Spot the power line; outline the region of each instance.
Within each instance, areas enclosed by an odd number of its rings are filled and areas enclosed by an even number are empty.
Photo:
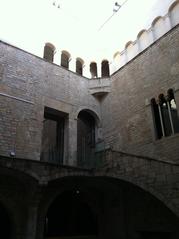
[[[115,5],[113,9],[113,14],[99,27],[98,32],[102,29],[107,22],[109,22],[109,21],[118,11],[128,0],[125,0],[120,6],[120,3],[119,5],[117,1],[115,4]]]

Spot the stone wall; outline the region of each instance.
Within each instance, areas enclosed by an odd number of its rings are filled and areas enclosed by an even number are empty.
[[[171,88],[174,90],[176,102],[179,110],[179,85],[178,81],[179,77],[179,28],[177,26],[151,46],[120,70],[111,77],[111,92],[103,100],[101,104],[104,133],[106,147],[112,147],[116,150],[122,150],[126,152],[136,153],[141,155],[170,160],[178,161],[179,149],[178,145],[179,139],[179,135],[177,134],[157,140],[155,138],[154,126],[150,102],[151,98],[157,98],[159,94],[163,93],[165,95],[167,94],[167,90]]]
[[[76,156],[76,138],[77,116],[79,111],[83,109],[92,109],[100,116],[99,105],[96,99],[88,93],[88,80],[62,68],[54,64],[49,63],[42,59],[16,48],[2,42],[0,42],[0,155],[8,155],[12,152],[15,152],[16,156],[29,159],[39,160],[41,144],[41,136],[43,121],[44,107],[47,106],[66,113],[68,114],[66,126],[66,134],[69,137],[66,139],[65,152],[65,164],[73,164]]]

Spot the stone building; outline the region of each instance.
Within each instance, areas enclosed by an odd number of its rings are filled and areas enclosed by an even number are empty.
[[[151,25],[150,29],[140,31],[135,41],[127,43],[124,51],[115,53],[113,61],[109,65],[109,59],[102,59],[101,69],[95,61],[90,61],[89,68],[90,78],[83,76],[83,66],[86,62],[78,56],[75,63],[75,73],[69,69],[71,54],[65,50],[61,52],[60,65],[54,63],[55,46],[50,42],[45,43],[43,55],[40,57],[0,40],[0,226],[1,238],[8,239],[156,239],[179,239],[179,81],[179,1],[172,1],[165,16],[156,17]]]

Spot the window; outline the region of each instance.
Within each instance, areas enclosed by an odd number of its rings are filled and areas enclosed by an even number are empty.
[[[102,61],[101,69],[102,75],[102,77],[109,77],[109,64],[107,60],[103,60],[105,61]]]
[[[160,94],[158,98],[158,104],[154,98],[153,100],[152,98],[151,103],[153,114],[155,128],[156,136],[157,140],[158,139],[172,135],[176,133],[179,133],[179,121],[176,104],[173,90],[171,89],[169,89],[167,93],[167,95],[165,98],[164,94]]]
[[[64,51],[62,51],[61,58],[61,66],[65,67],[65,68],[69,69],[69,64],[70,54],[68,52]]]
[[[55,50],[55,47],[50,43],[46,43],[44,47],[44,54],[43,58],[50,62],[53,62]]]
[[[78,75],[83,75],[83,65],[84,63],[82,59],[78,58],[76,60],[76,73],[80,74]]]
[[[90,65],[90,69],[91,75],[92,78],[96,78],[97,76],[97,64],[94,62],[93,61]]]
[[[44,113],[43,128],[42,137],[41,156],[41,160],[43,161],[54,162],[63,163],[64,143],[64,132],[65,114],[56,110],[46,107],[45,108]]]

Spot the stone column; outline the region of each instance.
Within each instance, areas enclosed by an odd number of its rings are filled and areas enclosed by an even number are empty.
[[[71,166],[76,166],[77,164],[77,119],[71,118],[69,118],[68,131],[68,140],[69,138],[68,145],[68,160],[67,164]]]
[[[26,235],[25,239],[36,239],[36,235],[37,219],[37,213],[38,207],[37,203],[35,203],[31,202],[30,204],[29,202],[28,209],[27,224],[26,231]]]

